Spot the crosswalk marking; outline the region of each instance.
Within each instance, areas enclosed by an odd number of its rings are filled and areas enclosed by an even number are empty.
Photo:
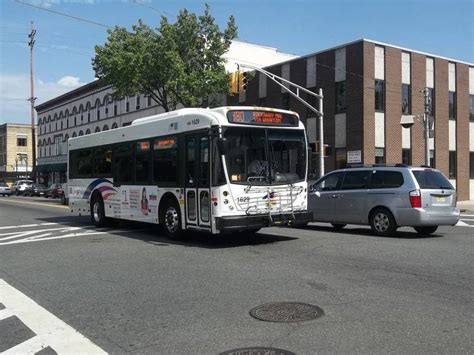
[[[57,223],[50,222],[48,223],[30,224],[25,225],[21,225],[5,226],[0,227],[0,230],[18,228],[26,228],[42,226],[57,225],[59,224]]]
[[[5,351],[0,354],[4,355],[8,355],[29,354],[34,354],[40,351],[48,346],[40,337],[35,336]]]
[[[36,334],[36,336],[7,350],[2,354],[17,354],[34,353],[48,346],[52,348],[57,354],[76,354],[80,353],[89,354],[107,354],[103,350],[81,334],[76,330],[49,312],[34,301],[10,285],[2,279],[0,279],[0,301],[6,308],[0,311],[0,314],[6,310],[17,317],[30,329]]]
[[[0,310],[0,321],[2,320],[10,317],[14,315],[13,314],[10,310],[6,309],[2,309],[4,310]]]
[[[2,227],[0,231],[0,246],[52,240],[72,238],[76,237],[96,235],[101,235],[111,233],[115,234],[120,233],[140,232],[144,229],[126,229],[96,228],[92,226],[73,226],[61,225],[57,223],[44,223],[42,224],[33,224],[13,226]],[[27,228],[34,228],[31,230],[24,230]],[[45,228],[44,227],[51,226],[54,228]],[[43,228],[37,228],[34,227],[43,227]]]
[[[466,224],[463,220],[459,220],[457,224],[456,225],[456,226],[463,227],[474,227],[474,225],[471,225],[467,223]]]

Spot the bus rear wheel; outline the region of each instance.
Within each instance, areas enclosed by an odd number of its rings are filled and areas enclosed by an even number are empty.
[[[107,221],[105,214],[104,204],[102,198],[96,196],[92,199],[90,208],[91,216],[91,220],[93,224],[97,227],[103,227],[106,225]]]
[[[160,220],[162,223],[164,231],[167,236],[172,239],[179,239],[183,236],[183,232],[181,222],[181,215],[180,208],[176,201],[168,199],[161,210]]]

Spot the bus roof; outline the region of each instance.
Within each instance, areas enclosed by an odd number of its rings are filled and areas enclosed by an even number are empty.
[[[226,115],[230,111],[256,111],[280,113],[297,116],[298,120],[297,125],[293,127],[273,125],[271,127],[278,128],[303,129],[304,127],[296,112],[271,108],[246,106],[225,106],[211,109],[201,108],[185,108],[137,119],[129,126],[119,128],[78,137],[70,138],[68,142],[69,149],[79,149],[94,146],[98,146],[148,138],[158,136],[164,136],[177,134],[185,132],[209,128],[213,126],[242,126],[242,124],[230,123]],[[269,125],[252,124],[252,127],[269,127]]]

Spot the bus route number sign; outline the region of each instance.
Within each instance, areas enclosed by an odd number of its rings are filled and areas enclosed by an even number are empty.
[[[269,111],[243,110],[232,110],[227,113],[228,122],[233,123],[255,125],[298,126],[298,116],[285,113]]]

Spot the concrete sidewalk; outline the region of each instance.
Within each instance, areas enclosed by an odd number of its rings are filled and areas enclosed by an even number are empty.
[[[465,201],[458,201],[457,203],[457,207],[460,208],[461,212],[473,212],[474,214],[474,200],[467,200]]]

